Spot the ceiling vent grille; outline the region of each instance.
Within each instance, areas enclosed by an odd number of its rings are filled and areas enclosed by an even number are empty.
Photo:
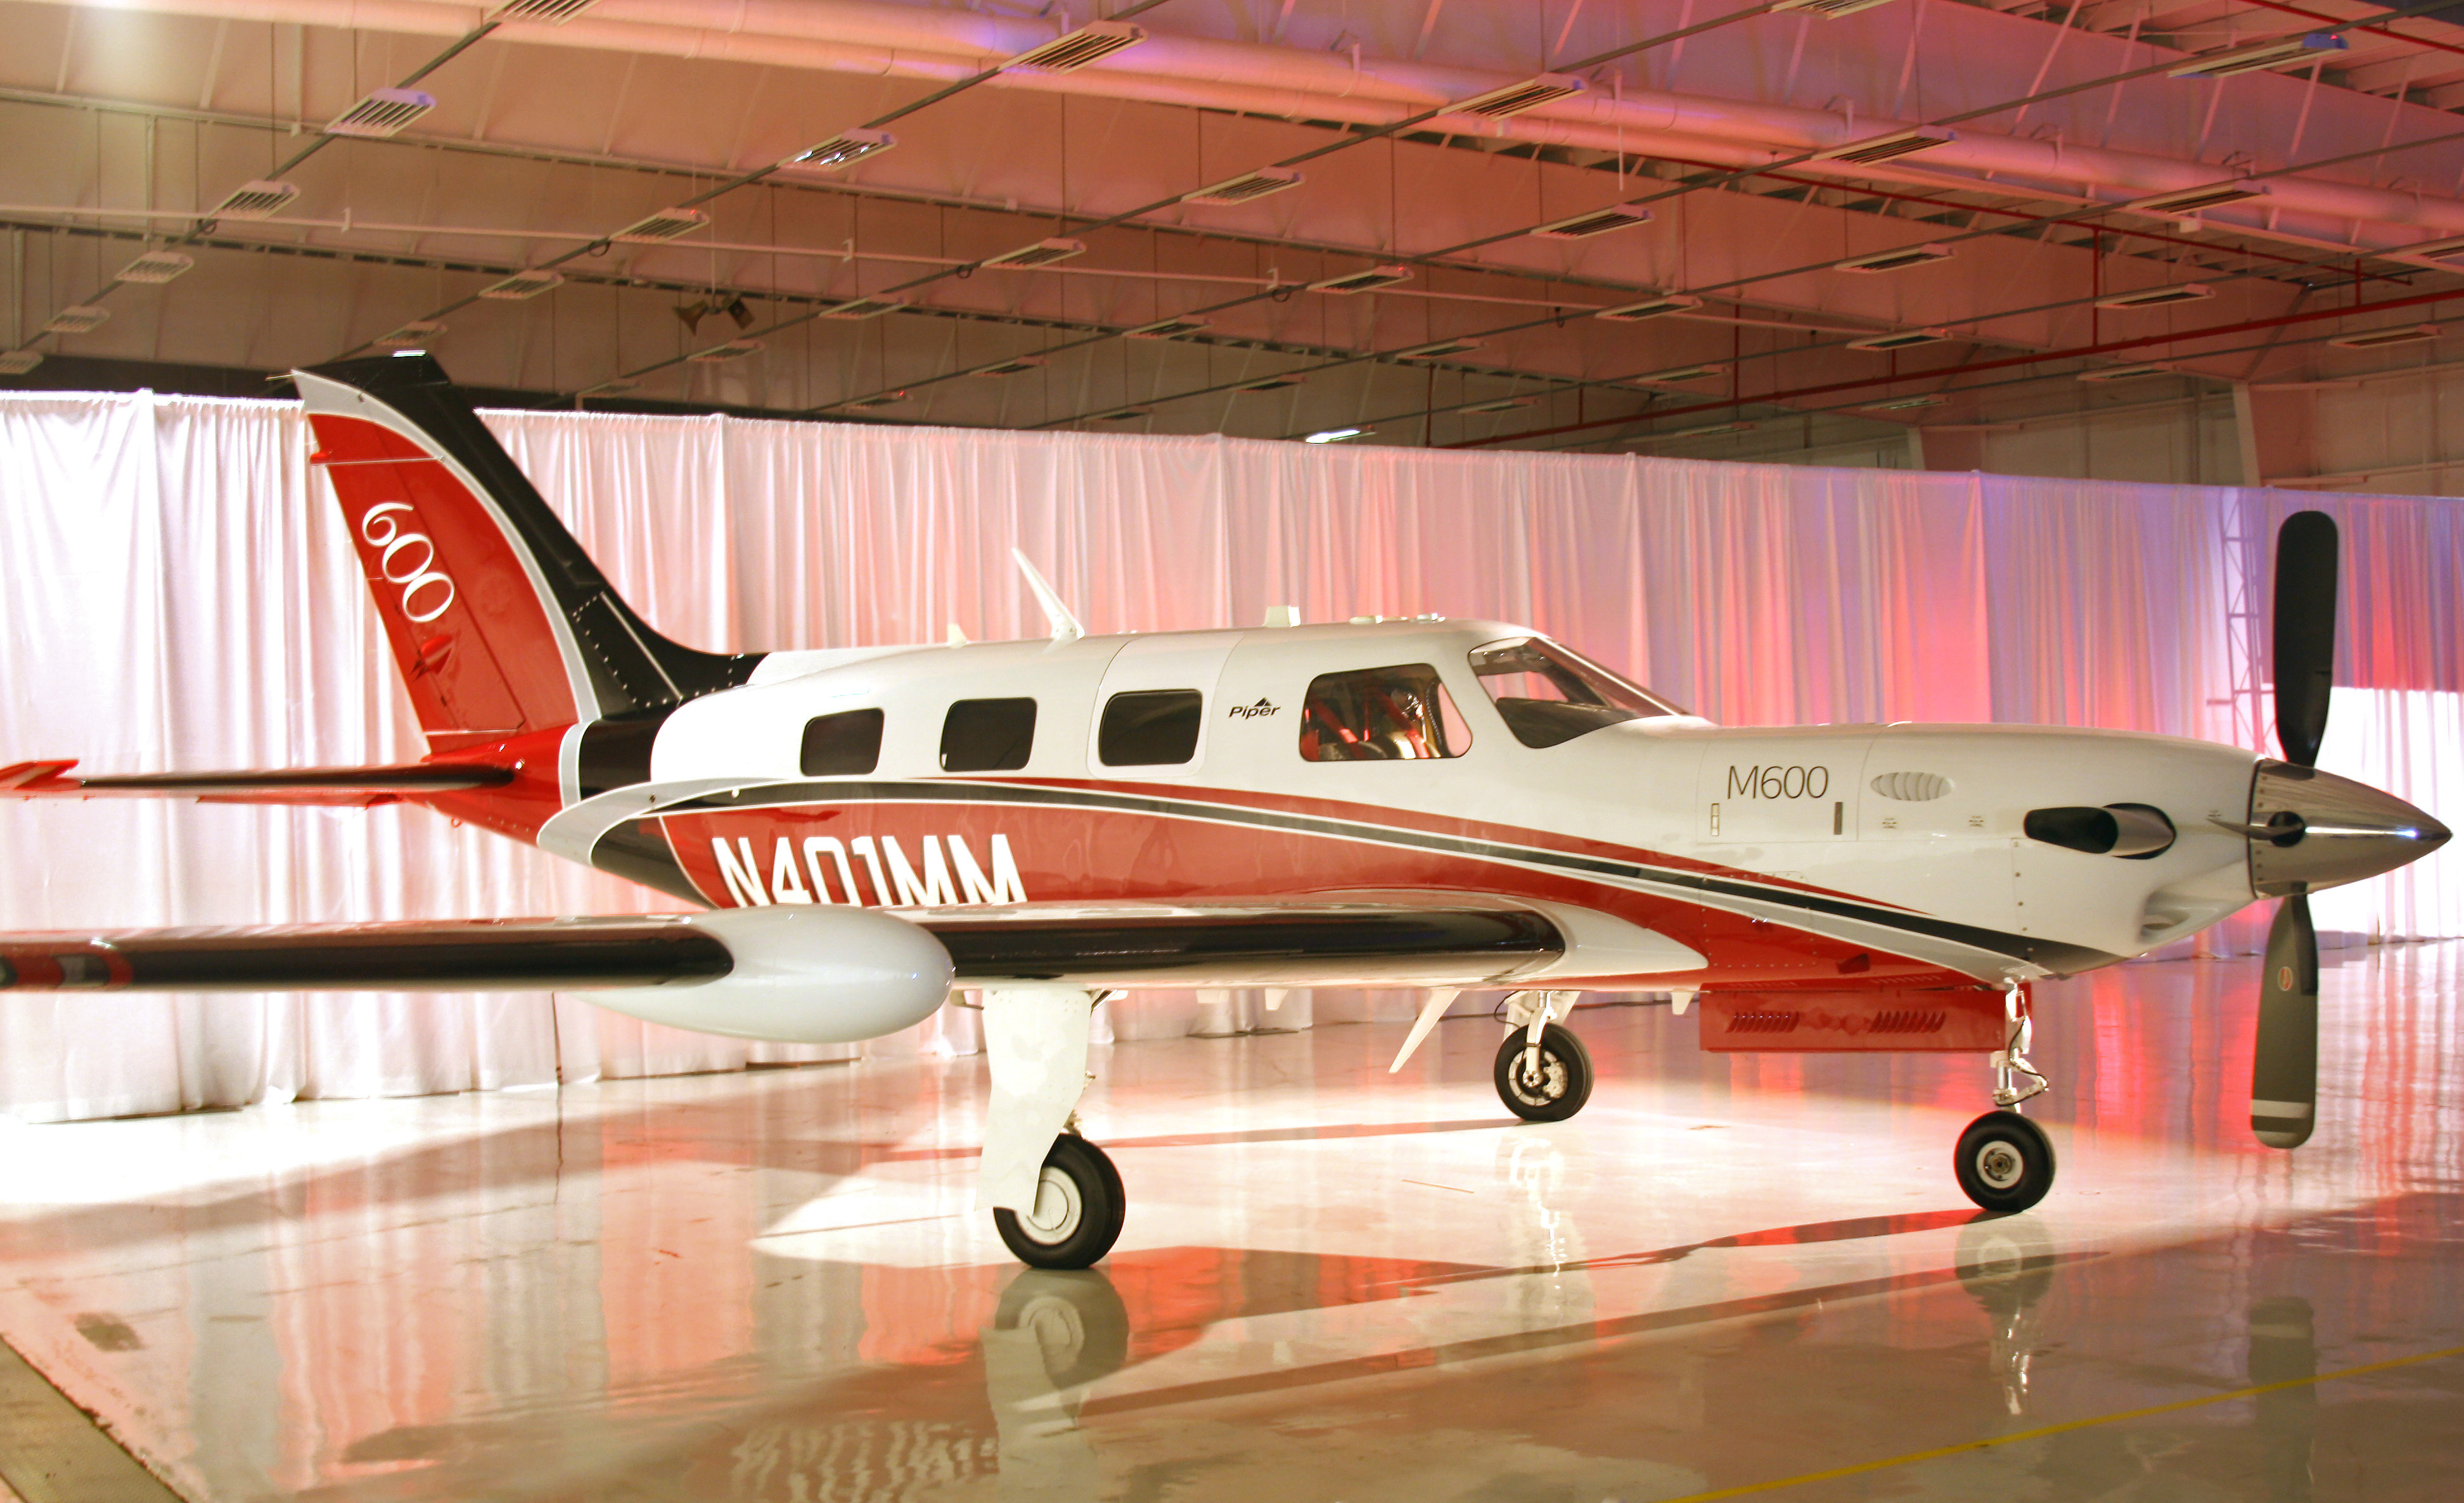
[[[1864,410],[1878,412],[1903,411],[1933,407],[1945,404],[1948,399],[1940,395],[1919,395],[1900,398],[1865,404]]]
[[[1702,425],[1647,436],[1652,440],[1676,440],[1752,431],[1758,425],[1752,421],[1740,420]]]
[[[1529,232],[1537,237],[1557,240],[1573,240],[1585,238],[1650,223],[1654,217],[1651,210],[1637,205],[1620,204],[1536,227]]]
[[[108,309],[90,305],[73,305],[59,310],[42,327],[45,333],[64,335],[84,335],[99,328],[112,316]]]
[[[1950,247],[1937,243],[1925,244],[1855,257],[1836,263],[1833,269],[1840,272],[1868,274],[1889,272],[1948,259],[1953,253]]]
[[[1772,12],[1793,11],[1805,11],[1830,18],[1837,18],[1887,4],[1891,0],[1774,0],[1770,9]]]
[[[1273,376],[1238,385],[1233,389],[1243,393],[1264,393],[1286,389],[1304,383],[1307,379],[1305,373],[1293,372]]]
[[[1486,92],[1445,107],[1442,113],[1491,119],[1506,119],[1580,93],[1586,88],[1580,79],[1568,75],[1545,74]]]
[[[2139,364],[2080,371],[2076,380],[2084,382],[2099,383],[2128,381],[2174,374],[2162,365]]]
[[[491,19],[498,22],[522,21],[560,25],[576,17],[596,4],[598,0],[509,0],[491,12]]]
[[[1640,301],[1600,309],[1595,312],[1594,316],[1604,320],[1619,322],[1635,322],[1702,307],[1702,298],[1683,294],[1669,294]]]
[[[324,126],[326,134],[369,139],[390,139],[435,108],[437,99],[422,91],[386,87],[372,92]]]
[[[2165,307],[2208,299],[2214,295],[2212,289],[2203,284],[2186,283],[2133,292],[2099,299],[2095,306],[2106,310],[2130,310]]]
[[[1849,341],[1845,347],[1853,350],[1884,352],[1916,347],[1945,341],[1952,338],[1950,331],[1937,327],[1876,335]]]
[[[41,363],[43,357],[39,352],[24,350],[0,353],[0,376],[22,376],[30,373]]]
[[[1938,147],[1957,139],[1955,131],[1939,126],[1920,126],[1873,138],[1815,153],[1812,160],[1855,164],[1870,164]]]
[[[1210,319],[1194,316],[1177,316],[1123,331],[1126,338],[1144,339],[1168,339],[1183,338],[1200,333],[1210,327]]]
[[[2325,342],[2334,347],[2358,350],[2376,349],[2434,340],[2441,337],[2442,329],[2437,325],[2426,323],[2408,327],[2371,331],[2331,338]]]
[[[896,138],[884,131],[866,129],[851,129],[785,159],[779,164],[782,167],[823,171],[835,171],[894,147],[897,143]]]
[[[699,363],[719,363],[734,360],[756,353],[766,347],[761,339],[751,338],[738,338],[687,356],[688,361]]]
[[[447,326],[438,320],[413,320],[371,341],[376,346],[391,349],[422,348],[429,340],[446,332]]]
[[[909,308],[912,304],[906,298],[858,297],[835,305],[822,312],[821,317],[841,320],[858,320],[871,318]]]
[[[2123,206],[2126,211],[2159,217],[2191,215],[2207,209],[2267,197],[2268,187],[2255,183],[2232,182],[2161,194],[2133,201]]]
[[[1181,202],[1187,204],[1223,206],[1244,203],[1296,186],[1305,181],[1303,174],[1293,169],[1269,166],[1200,188],[1182,197]]]
[[[194,267],[193,258],[175,250],[157,250],[145,252],[121,269],[115,275],[115,281],[146,284],[161,284],[169,282]]]
[[[1722,371],[1706,365],[1696,364],[1644,374],[1630,378],[1635,382],[1645,384],[1671,384],[1697,381],[1720,376]]]
[[[1408,268],[1398,265],[1386,265],[1325,279],[1308,284],[1308,291],[1343,295],[1371,292],[1410,280],[1413,274]]]
[[[1115,22],[1095,22],[1015,56],[1002,65],[1004,69],[1026,69],[1049,72],[1067,72],[1079,69],[1145,40],[1146,33],[1136,26]]]
[[[2239,47],[2233,47],[2200,54],[2167,71],[2167,76],[2219,78],[2315,60],[2326,54],[2347,50],[2347,44],[2342,36],[2332,33],[2313,33],[2296,37],[2288,37]]]
[[[985,259],[979,264],[985,268],[1029,269],[1051,264],[1082,254],[1087,249],[1083,242],[1074,239],[1050,238]]]
[[[1483,338],[1463,337],[1440,340],[1395,352],[1393,358],[1401,360],[1432,360],[1478,350],[1485,346]]]
[[[1500,413],[1534,405],[1538,398],[1524,396],[1496,399],[1464,406],[1457,410],[1466,414],[1487,414]]]
[[[988,378],[1005,377],[1028,372],[1045,366],[1046,362],[1044,358],[1031,356],[1020,356],[979,368],[970,373],[975,376]]]
[[[619,243],[635,244],[654,244],[670,241],[706,227],[710,224],[710,216],[701,210],[686,207],[670,207],[655,212],[614,233],[609,239]]]
[[[543,269],[526,269],[482,289],[477,295],[483,299],[506,301],[524,300],[548,292],[563,284],[564,278],[555,271]]]
[[[220,219],[255,220],[267,218],[278,212],[298,196],[299,190],[296,185],[278,181],[256,180],[241,184],[206,216]]]

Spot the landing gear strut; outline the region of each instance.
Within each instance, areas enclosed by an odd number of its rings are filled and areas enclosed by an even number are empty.
[[[2051,1188],[2057,1168],[2053,1145],[2043,1129],[2013,1108],[2048,1089],[2049,1081],[2026,1057],[2034,1031],[2024,991],[2014,983],[2005,988],[2007,1034],[2005,1047],[1989,1057],[1995,1078],[1992,1097],[1997,1108],[1976,1119],[1965,1129],[1954,1151],[1954,1174],[1963,1192],[1986,1210],[2009,1214],[2036,1205]],[[2016,1082],[2022,1076],[2030,1082],[2023,1087]]]
[[[1571,1012],[1575,992],[1520,991],[1507,998],[1506,1017],[1514,1028],[1502,1042],[1494,1062],[1494,1082],[1502,1102],[1521,1119],[1533,1122],[1561,1122],[1580,1112],[1591,1092],[1595,1074],[1586,1049],[1573,1033],[1552,1020]]]
[[[1079,1135],[1075,1109],[1086,1085],[1093,992],[1066,987],[1018,986],[984,990],[982,1026],[992,1082],[978,1188],[979,1206],[990,1209],[1001,1241],[1023,1261],[1038,1269],[1088,1269],[1111,1250],[1122,1230],[1126,1200],[1120,1176],[1106,1154]]]

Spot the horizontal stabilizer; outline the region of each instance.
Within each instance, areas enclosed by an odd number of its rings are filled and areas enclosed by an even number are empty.
[[[126,796],[192,797],[202,801],[319,805],[369,806],[395,802],[408,795],[498,787],[513,781],[511,769],[474,764],[417,764],[392,767],[300,769],[208,773],[178,773],[74,777],[65,774],[77,764],[75,759],[26,761],[0,769],[0,796]]]

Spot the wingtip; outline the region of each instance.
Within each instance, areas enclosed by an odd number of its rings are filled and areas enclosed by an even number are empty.
[[[30,796],[67,795],[77,793],[81,788],[81,781],[60,775],[77,765],[77,759],[49,759],[22,762],[0,768],[0,795]]]

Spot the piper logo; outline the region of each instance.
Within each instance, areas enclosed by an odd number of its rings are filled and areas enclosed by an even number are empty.
[[[1250,719],[1274,715],[1280,708],[1267,699],[1263,697],[1252,705],[1238,705],[1231,707],[1229,713],[1232,717]]]
[[[1016,904],[1028,902],[1008,837],[998,833],[989,838],[989,876],[961,836],[923,836],[919,842],[920,876],[896,837],[805,838],[800,842],[777,837],[766,887],[753,837],[711,838],[717,867],[729,897],[738,906],[829,904],[891,907]],[[858,864],[869,880],[870,902],[858,885]]]

